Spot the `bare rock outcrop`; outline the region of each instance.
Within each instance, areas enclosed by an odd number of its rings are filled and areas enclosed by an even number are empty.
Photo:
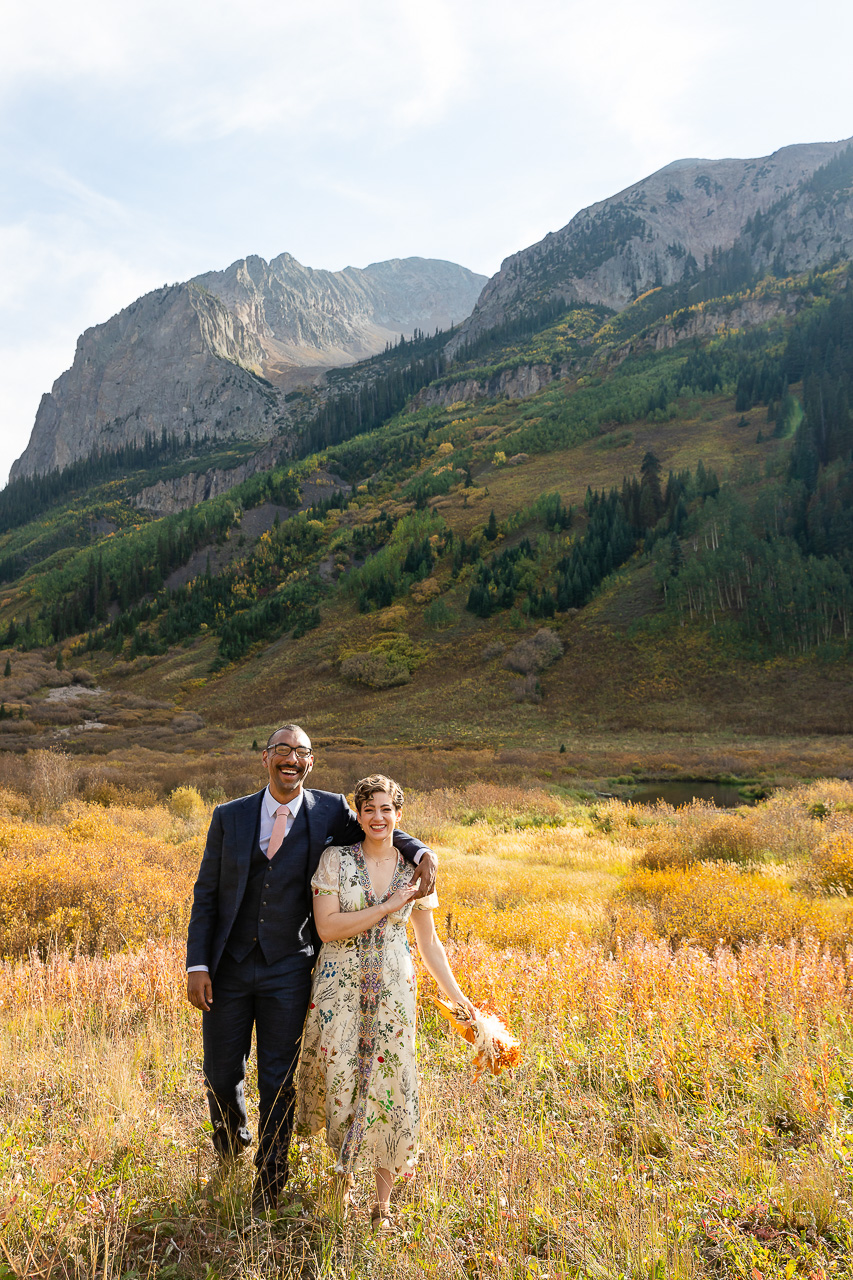
[[[235,262],[226,271],[206,273],[195,280],[218,297],[256,335],[264,350],[264,373],[279,385],[302,380],[297,372],[303,368],[341,366],[371,356],[403,335],[410,336],[416,328],[428,333],[449,327],[467,317],[485,278],[449,262],[416,258],[375,263],[363,269],[350,267],[338,272],[307,268],[286,252],[268,263],[257,255]]]
[[[749,297],[734,306],[726,307],[716,303],[691,307],[650,326],[641,336],[613,346],[605,344],[582,355],[578,360],[555,365],[542,363],[517,365],[483,378],[471,376],[433,383],[414,396],[410,406],[414,409],[496,398],[521,399],[534,395],[555,380],[577,376],[581,371],[603,365],[616,366],[631,354],[668,349],[685,340],[717,337],[724,333],[763,324],[780,316],[795,314],[798,306],[798,294],[786,292],[777,296],[771,293],[763,297]]]
[[[189,472],[181,476],[159,481],[138,491],[131,499],[136,507],[159,517],[176,513],[221,495],[259,472],[269,470],[275,463],[281,451],[281,444],[277,442],[260,450],[244,462],[232,468],[210,468],[197,472]]]
[[[568,366],[555,367],[549,364],[525,364],[498,372],[487,378],[461,377],[457,380],[433,384],[426,387],[413,398],[412,407],[416,409],[440,405],[444,406],[463,401],[472,401],[483,398],[495,398],[522,399],[534,395],[547,386],[556,378],[568,376]]]
[[[60,468],[97,450],[106,451],[164,431],[193,439],[238,436],[263,439],[274,435],[279,414],[277,394],[262,378],[263,350],[252,332],[213,294],[191,283],[159,289],[141,298],[105,323],[86,330],[78,341],[74,362],[42,399],[28,447],[11,469],[11,479]]]

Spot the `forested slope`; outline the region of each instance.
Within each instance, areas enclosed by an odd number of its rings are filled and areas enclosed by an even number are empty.
[[[550,305],[446,356],[446,335],[420,336],[346,372],[322,403],[305,407],[299,444],[280,464],[199,507],[157,520],[139,515],[132,491],[156,476],[203,464],[190,442],[163,436],[126,455],[94,458],[62,473],[10,485],[0,498],[0,569],[6,593],[0,606],[0,643],[83,661],[100,675],[156,692],[180,677],[186,703],[235,728],[257,716],[286,671],[302,670],[303,707],[317,717],[329,701],[378,724],[390,712],[403,735],[484,735],[489,718],[503,736],[517,720],[551,735],[573,719],[603,715],[600,662],[620,663],[631,694],[605,705],[610,723],[636,723],[640,688],[648,715],[675,723],[708,717],[735,726],[744,704],[704,688],[701,676],[713,666],[734,689],[748,669],[763,724],[849,731],[851,711],[847,666],[853,592],[853,423],[853,279],[844,264],[801,277],[747,275],[735,291],[691,302],[660,289],[614,317],[603,309]],[[520,401],[500,397],[443,403],[441,387],[482,384],[497,368],[548,367],[545,389]],[[705,269],[703,294],[717,281],[737,284],[736,266],[716,260]],[[758,320],[749,330],[725,325],[748,311]],[[709,314],[722,319],[711,338],[698,337]],[[784,699],[772,672],[789,672]]]

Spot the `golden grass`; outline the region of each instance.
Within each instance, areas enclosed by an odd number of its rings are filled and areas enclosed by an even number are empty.
[[[430,979],[421,986],[423,1154],[416,1182],[397,1189],[398,1235],[377,1243],[367,1233],[368,1176],[358,1178],[355,1217],[344,1223],[328,1187],[329,1159],[319,1140],[305,1147],[292,1183],[301,1200],[275,1221],[253,1221],[248,1214],[249,1166],[217,1184],[204,1120],[199,1017],[185,1001],[182,930],[209,809],[191,789],[145,807],[66,800],[52,811],[10,789],[0,794],[0,913],[15,925],[3,948],[22,953],[25,939],[42,950],[0,963],[0,1276],[132,1278],[258,1280],[262,1277],[550,1277],[710,1280],[853,1276],[853,1035],[853,974],[848,907],[838,879],[849,858],[853,786],[832,780],[790,790],[753,809],[722,815],[706,806],[640,808],[610,800],[580,807],[543,791],[483,783],[410,795],[404,822],[442,851],[439,924],[461,984],[477,1002],[500,1010],[525,1049],[515,1074],[473,1082],[466,1047],[445,1032],[429,1003]],[[752,861],[698,859],[731,824]],[[648,850],[668,842],[685,855],[655,868],[640,865]],[[48,860],[69,900],[54,899],[38,883]],[[63,909],[63,928],[47,925]]]
[[[201,854],[207,817],[206,807],[193,819],[176,816],[162,806],[146,808],[100,805],[71,800],[52,812],[48,821],[39,822],[12,815],[0,821],[0,953],[18,955],[33,948],[44,954],[52,945],[87,951],[119,950],[178,933],[186,926],[190,895]]]
[[[702,801],[676,809],[662,803],[651,809],[611,800],[580,806],[540,789],[482,783],[411,794],[404,809],[404,825],[436,848],[441,860],[439,925],[448,937],[545,950],[563,945],[575,935],[610,943],[616,938],[661,936],[674,943],[688,939],[710,948],[766,937],[778,941],[811,934],[838,948],[853,938],[853,916],[846,896],[853,881],[853,784],[831,779],[780,792],[756,807],[725,813]],[[166,803],[104,805],[75,799],[46,808],[42,790],[31,800],[13,791],[0,792],[0,954],[18,955],[56,945],[90,951],[112,951],[183,933],[210,808],[193,786],[175,789]],[[62,795],[62,787],[52,778],[53,794]]]
[[[358,1178],[354,1219],[342,1223],[325,1181],[328,1163],[319,1140],[305,1149],[293,1182],[303,1202],[274,1223],[247,1217],[248,1167],[217,1188],[203,1125],[198,1021],[183,998],[182,950],[178,944],[104,958],[58,956],[0,966],[5,1071],[0,1100],[0,1192],[4,1201],[0,1247],[12,1274],[32,1276],[166,1277],[365,1276],[675,1276],[711,1280],[722,1276],[851,1275],[850,1149],[846,1119],[850,1093],[850,965],[815,946],[755,944],[735,953],[639,942],[612,954],[578,939],[546,955],[476,943],[449,947],[460,981],[478,1000],[502,1008],[525,1045],[523,1063],[513,1076],[472,1081],[467,1048],[441,1029],[422,988],[423,1153],[416,1184],[400,1186],[395,1203],[401,1232],[389,1241],[371,1242],[367,1228],[368,1178]]]

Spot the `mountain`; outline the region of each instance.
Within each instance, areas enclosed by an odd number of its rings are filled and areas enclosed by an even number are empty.
[[[427,332],[449,328],[469,315],[474,287],[485,282],[483,277],[448,262],[415,258],[377,263],[362,269],[348,267],[338,273],[304,267],[287,253],[268,263],[256,255],[233,264],[224,272],[210,272],[195,278],[195,283],[215,295],[257,338],[264,350],[263,373],[278,384],[300,377],[304,368],[346,365],[372,355],[418,329]]]
[[[778,271],[806,270],[824,264],[835,255],[849,256],[853,248],[853,208],[844,195],[853,167],[853,148],[849,141],[795,145],[758,159],[679,159],[616,195],[580,211],[565,227],[506,259],[484,288],[472,314],[451,341],[451,353],[491,329],[555,300],[598,303],[619,312],[647,290],[691,279],[719,254],[739,246],[754,267],[777,259]],[[824,173],[816,186],[812,181],[814,174],[833,160],[838,172]]]
[[[288,442],[156,434],[46,474],[14,479],[0,495],[0,640],[9,662],[0,702],[0,742],[9,752],[58,743],[80,752],[245,750],[281,713],[307,724],[316,738],[385,744],[376,761],[396,759],[397,745],[503,747],[519,769],[548,752],[547,775],[568,786],[590,735],[613,733],[614,785],[645,769],[650,736],[662,768],[693,768],[695,738],[714,740],[718,769],[763,772],[774,757],[789,776],[809,772],[809,751],[782,744],[785,735],[832,735],[832,771],[847,770],[853,722],[853,267],[853,146],[824,149],[789,149],[767,174],[761,164],[733,183],[728,238],[713,244],[728,214],[719,208],[711,249],[632,297],[578,299],[558,272],[544,280],[536,254],[520,254],[516,291],[489,329],[467,329],[463,342],[419,332],[364,361],[326,371],[322,386],[282,394],[262,371],[325,336],[287,323],[286,265],[255,263],[148,299],[181,333],[206,331],[205,345],[172,343],[176,371],[187,362],[202,385],[208,359],[228,369],[236,420],[250,395],[272,431],[287,410]],[[709,195],[692,161],[666,171],[674,216]],[[159,342],[157,359],[169,359],[168,324],[158,320],[121,351]],[[615,279],[625,262],[620,239],[609,258]],[[743,746],[737,765],[725,746],[736,737]],[[664,215],[647,191],[648,216]]]
[[[314,382],[327,369],[361,360],[416,332],[447,328],[468,315],[485,278],[449,262],[411,257],[333,272],[305,268],[287,253],[268,263],[260,257],[245,258],[222,272],[209,272],[186,283],[155,290],[80,337],[72,366],[42,399],[27,449],[11,468],[11,480],[62,468],[97,451],[108,451],[164,433],[199,439],[270,439],[287,428],[292,416],[286,396],[298,384]]]

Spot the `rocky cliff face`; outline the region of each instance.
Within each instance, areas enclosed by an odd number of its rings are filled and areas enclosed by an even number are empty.
[[[332,272],[307,269],[286,253],[269,264],[255,256],[186,283],[146,294],[110,320],[86,331],[79,339],[73,365],[42,399],[28,447],[11,469],[11,479],[56,469],[92,453],[143,439],[148,432],[206,437],[271,438],[286,426],[289,414],[281,391],[320,376],[323,370],[373,355],[403,334],[444,328],[468,314],[486,278],[451,263],[415,258]]]
[[[568,364],[554,368],[549,364],[537,363],[517,366],[511,369],[503,370],[487,378],[461,377],[453,382],[427,386],[413,398],[412,404],[414,408],[451,405],[461,401],[472,401],[483,398],[491,399],[503,396],[509,399],[523,399],[536,394],[555,379],[569,376],[570,370]]]
[[[300,381],[298,370],[313,366],[327,367],[348,364],[383,350],[387,342],[396,342],[402,332],[409,337],[417,327],[427,333],[450,327],[468,315],[485,278],[452,263],[415,258],[373,264],[364,269],[349,267],[338,273],[304,267],[287,253],[269,262],[256,256],[240,260],[223,272],[212,272],[196,278],[196,283],[214,293],[260,342],[264,349],[264,372],[276,383]]]
[[[447,406],[462,401],[498,398],[523,399],[536,394],[555,380],[576,377],[580,372],[618,365],[630,354],[668,349],[687,339],[719,337],[723,333],[759,325],[783,315],[791,316],[797,312],[798,298],[793,293],[781,297],[751,298],[736,306],[727,307],[711,304],[694,308],[650,326],[641,337],[613,346],[600,346],[576,360],[557,365],[542,363],[523,364],[497,372],[486,378],[462,375],[454,381],[437,383],[426,387],[412,399],[413,408]]]
[[[138,491],[132,498],[134,505],[159,517],[185,510],[222,494],[261,471],[268,470],[274,466],[281,451],[280,444],[276,443],[262,448],[244,462],[232,468],[211,468],[198,472],[189,472],[181,476],[165,480],[161,480]]]
[[[214,296],[191,284],[161,289],[143,297],[105,323],[87,330],[79,339],[73,365],[42,399],[28,448],[12,466],[11,479],[61,467],[98,449],[107,450],[163,430],[197,438],[239,434],[262,437],[273,435],[278,403],[273,389],[259,379],[264,352],[252,332]]]
[[[702,268],[715,249],[728,249],[747,234],[747,223],[760,214],[757,236],[750,227],[747,248],[757,264],[766,263],[781,254],[787,271],[821,265],[837,253],[853,257],[853,207],[844,173],[821,189],[810,182],[815,172],[847,151],[848,141],[786,147],[765,158],[749,160],[679,160],[615,196],[583,210],[564,228],[505,260],[499,272],[486,285],[472,314],[448,346],[449,353],[486,330],[558,298],[599,303],[619,311],[649,287],[677,282],[689,271]]]

